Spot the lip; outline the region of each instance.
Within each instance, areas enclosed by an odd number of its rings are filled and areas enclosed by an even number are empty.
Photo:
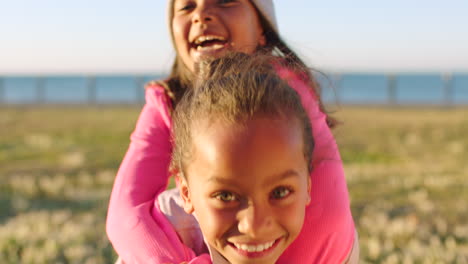
[[[191,54],[195,61],[196,61],[200,58],[207,57],[216,57],[221,54],[223,53],[229,48],[230,44],[229,39],[221,34],[212,33],[208,32],[204,32],[203,34],[200,34],[190,39],[189,47],[190,51]],[[225,41],[223,44],[219,43],[212,46],[200,48],[198,48],[196,44],[195,45],[196,40],[202,37],[210,37],[212,36],[219,37]]]
[[[229,48],[229,44],[227,43],[225,43],[225,44],[219,47],[215,48],[206,48],[199,50],[197,48],[193,47],[190,48],[190,52],[194,60],[195,61],[199,61],[200,58],[209,57],[219,57],[219,55],[223,54]]]
[[[217,40],[226,41],[226,38],[222,36],[218,35],[202,34],[204,35],[197,36],[192,42],[191,41],[192,45],[197,45],[204,41],[209,40],[213,40],[213,39]]]
[[[193,37],[189,37],[188,42],[192,45],[197,39],[201,37],[205,37],[212,36],[227,40],[228,38],[226,35],[219,32],[215,32],[214,30],[210,30],[208,29],[206,30],[201,30],[194,34],[189,34]]]
[[[281,238],[276,239],[271,247],[266,250],[259,252],[251,252],[237,248],[232,242],[228,242],[228,245],[241,256],[249,258],[261,258],[266,256],[273,252],[277,247],[279,244],[283,239],[283,237],[279,237]],[[242,244],[251,245],[255,245],[266,244],[264,243],[243,243]]]

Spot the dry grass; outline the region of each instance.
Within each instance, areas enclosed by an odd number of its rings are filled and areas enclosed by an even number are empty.
[[[347,107],[337,112],[337,117],[345,123],[335,130],[345,164],[354,217],[360,233],[362,263],[468,263],[468,161],[468,126],[467,109],[441,109],[401,108],[395,109]],[[104,227],[107,204],[114,176],[129,142],[128,138],[139,112],[139,107],[0,108],[0,263],[113,263],[115,255],[106,237]]]
[[[467,208],[468,194],[468,138],[466,134],[468,127],[467,109],[387,109],[381,108],[373,109],[348,107],[337,114],[344,123],[335,133],[343,156],[352,203],[353,212],[359,231],[363,263],[468,263],[468,212]]]

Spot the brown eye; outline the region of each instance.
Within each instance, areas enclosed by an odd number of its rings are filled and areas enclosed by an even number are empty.
[[[218,0],[218,4],[221,5],[228,5],[232,3],[234,3],[238,0]]]
[[[225,4],[233,2],[235,2],[235,0],[219,0],[217,1],[221,4]]]
[[[195,8],[195,4],[193,3],[188,3],[186,4],[181,5],[176,9],[179,11],[187,11],[192,9]]]
[[[275,189],[271,192],[271,198],[274,199],[282,199],[288,196],[289,196],[292,191],[289,188],[285,187],[279,187]]]
[[[225,191],[221,192],[220,192],[214,195],[215,198],[221,201],[226,202],[230,202],[235,201],[237,200],[236,195],[233,194],[233,193]]]

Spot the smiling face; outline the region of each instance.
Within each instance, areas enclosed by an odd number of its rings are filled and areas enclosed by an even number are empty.
[[[186,163],[186,178],[180,186],[185,210],[189,213],[195,213],[206,241],[232,264],[243,263],[273,264],[298,235],[303,225],[306,205],[309,201],[309,176],[307,163],[303,151],[304,146],[302,132],[299,121],[295,118],[277,118],[255,117],[243,125],[235,124],[224,124],[220,122],[209,123],[204,120],[194,129],[192,158]]]
[[[172,27],[172,33],[178,56],[189,69],[193,72],[195,63],[204,57],[218,57],[223,55],[227,51],[233,51],[242,52],[250,54],[254,52],[259,45],[261,46],[265,45],[265,39],[259,18],[256,10],[252,3],[248,0],[174,0]]]

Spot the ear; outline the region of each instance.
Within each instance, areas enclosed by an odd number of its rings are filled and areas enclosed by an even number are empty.
[[[309,205],[311,202],[311,181],[310,177],[308,177],[307,186],[307,201],[306,205]]]
[[[194,208],[191,199],[191,195],[190,190],[188,185],[187,180],[179,176],[178,179],[179,184],[177,185],[179,189],[181,197],[183,201],[183,207],[185,212],[189,214],[191,214],[194,212]]]
[[[266,37],[264,32],[263,31],[259,39],[259,44],[262,48],[263,47],[266,45]]]

